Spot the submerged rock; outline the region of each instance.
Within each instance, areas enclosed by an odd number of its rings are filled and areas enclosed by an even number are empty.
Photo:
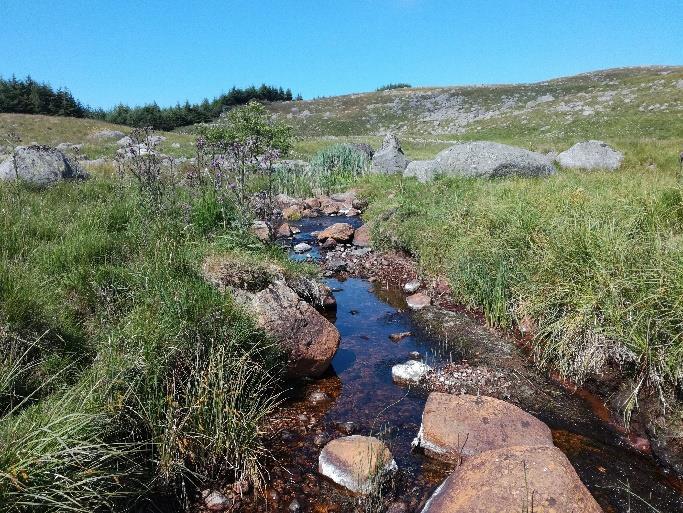
[[[486,451],[513,446],[553,446],[551,430],[541,421],[512,404],[488,396],[454,395],[435,392],[430,394],[424,409],[421,426],[417,438],[413,441],[413,445],[422,449],[430,456],[446,461],[456,461],[463,456],[472,456]]]
[[[15,149],[13,155],[8,156],[0,164],[0,181],[11,181],[20,180],[39,186],[48,186],[64,180],[78,180],[88,178],[88,174],[75,162],[58,150],[52,147],[33,145],[35,146],[20,146]]]
[[[421,513],[470,513],[479,512],[518,513],[524,511],[570,513],[603,513],[600,507],[583,484],[566,456],[557,448],[550,446],[512,447],[488,451],[467,460],[453,472],[433,494]]]
[[[487,141],[475,141],[457,144],[440,152],[433,160],[413,163],[406,169],[404,176],[413,176],[422,181],[428,181],[438,174],[450,176],[489,178],[495,178],[513,176],[534,177],[547,176],[553,174],[557,171],[547,156],[518,147]]]
[[[324,447],[319,456],[319,472],[336,483],[356,493],[366,494],[372,491],[374,481],[386,473],[398,469],[391,453],[384,443],[377,438],[357,435],[334,439]]]
[[[622,162],[624,157],[623,153],[617,151],[610,147],[607,143],[595,140],[581,142],[576,144],[567,150],[561,153],[557,156],[557,160],[560,165],[565,168],[574,168],[591,170],[600,169],[615,170],[619,168]]]

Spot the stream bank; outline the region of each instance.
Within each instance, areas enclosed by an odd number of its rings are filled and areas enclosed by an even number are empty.
[[[266,443],[275,459],[270,463],[265,500],[243,497],[242,511],[356,511],[370,506],[319,475],[317,466],[320,449],[331,440],[348,434],[375,435],[387,443],[399,467],[381,500],[389,511],[419,512],[438,485],[451,473],[452,467],[410,449],[418,430],[429,390],[489,395],[511,402],[550,426],[554,443],[566,454],[585,485],[607,513],[666,512],[683,511],[681,482],[656,464],[646,439],[626,436],[597,407],[600,402],[585,391],[578,391],[538,371],[521,348],[447,301],[447,290],[438,284],[430,292],[440,307],[429,307],[417,312],[408,311],[402,284],[416,277],[414,265],[404,256],[374,255],[343,244],[329,251],[321,249],[314,234],[342,220],[335,216],[323,216],[290,223],[300,232],[285,241],[288,247],[305,242],[312,250],[302,254],[292,252],[292,258],[321,260],[337,303],[336,314],[327,314],[341,334],[341,344],[328,371],[318,379],[304,380],[292,387],[284,404],[268,425]],[[436,369],[444,369],[416,387],[402,387],[392,383],[391,368],[416,356]],[[369,265],[377,271],[370,276],[361,269]],[[342,219],[358,228],[359,219]]]

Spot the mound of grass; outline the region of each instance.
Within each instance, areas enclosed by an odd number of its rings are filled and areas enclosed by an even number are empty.
[[[364,184],[371,203],[368,218],[377,224],[377,233],[383,243],[396,245],[416,255],[426,271],[447,276],[457,299],[467,306],[483,310],[490,325],[514,327],[532,318],[535,328],[534,352],[540,362],[558,369],[562,375],[578,382],[609,364],[617,364],[635,391],[625,409],[632,407],[639,389],[650,388],[666,400],[683,381],[683,192],[677,174],[673,142],[633,145],[626,153],[625,165],[617,172],[563,172],[546,179],[509,179],[505,180],[441,179],[427,185],[399,178],[371,177]]]
[[[66,183],[40,191],[18,184],[0,184],[0,337],[4,350],[0,358],[0,511],[112,511],[163,496],[168,510],[185,503],[199,484],[247,479],[258,485],[266,452],[259,438],[261,421],[277,403],[281,358],[279,350],[238,308],[201,276],[201,261],[212,251],[236,251],[258,262],[284,257],[240,233],[233,233],[222,224],[195,226],[192,222],[196,200],[177,190],[165,210],[154,213],[144,207],[136,187],[104,177],[78,184]]]

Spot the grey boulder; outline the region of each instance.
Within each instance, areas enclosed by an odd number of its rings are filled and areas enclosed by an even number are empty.
[[[409,161],[404,154],[401,148],[398,138],[392,134],[387,134],[384,139],[382,146],[374,155],[372,158],[371,172],[379,174],[390,174],[403,173],[408,165]]]
[[[433,160],[427,161],[411,162],[403,176],[413,176],[422,181],[429,181],[436,175],[484,178],[493,178],[514,176],[531,177],[546,176],[554,174],[556,170],[551,161],[547,156],[521,148],[499,143],[487,141],[476,141],[457,144],[440,152]]]
[[[45,146],[20,146],[15,149],[13,154],[0,163],[0,180],[5,181],[21,180],[39,186],[47,186],[63,180],[86,179],[88,175],[80,166],[57,149]]]
[[[598,169],[615,170],[619,168],[622,162],[624,157],[623,153],[615,150],[603,141],[591,140],[578,143],[558,155],[556,161],[564,168],[582,169],[593,170]]]

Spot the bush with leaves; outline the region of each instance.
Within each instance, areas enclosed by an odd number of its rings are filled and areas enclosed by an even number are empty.
[[[245,228],[255,215],[264,218],[272,224],[274,215],[273,198],[275,191],[274,162],[290,153],[292,145],[292,128],[280,122],[271,120],[265,108],[257,102],[252,102],[245,106],[233,109],[222,123],[202,126],[198,130],[200,135],[197,140],[197,177],[200,181],[207,174],[221,205],[231,202],[235,204],[241,226]],[[254,205],[253,196],[254,192],[260,192],[260,199]]]

